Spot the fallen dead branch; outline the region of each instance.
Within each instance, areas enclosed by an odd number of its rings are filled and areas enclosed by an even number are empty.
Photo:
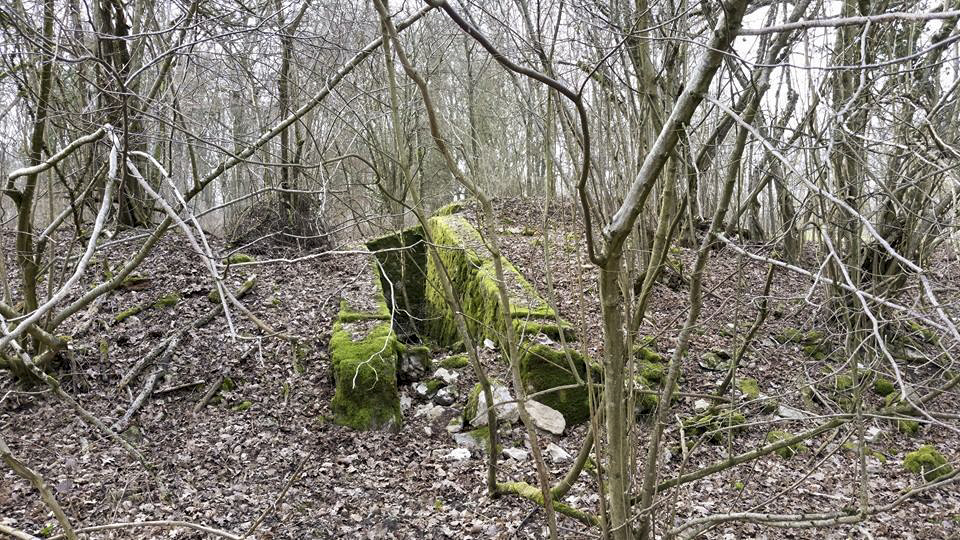
[[[123,417],[113,424],[112,429],[116,432],[121,433],[127,429],[135,414],[142,408],[149,396],[153,394],[154,389],[159,379],[165,371],[161,368],[155,370],[150,374],[145,382],[142,390],[123,416]]]

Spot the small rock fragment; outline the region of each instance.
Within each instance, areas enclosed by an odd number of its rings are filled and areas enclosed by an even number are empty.
[[[438,378],[444,381],[447,385],[451,385],[456,384],[459,377],[459,373],[441,367],[437,369],[434,373],[433,377]]]
[[[553,443],[549,443],[546,448],[546,452],[550,457],[553,462],[561,462],[570,460],[571,458],[570,454],[566,452],[563,448]]]
[[[463,428],[463,419],[461,415],[455,415],[450,421],[446,427],[446,431],[451,434],[455,433],[459,433]]]
[[[519,421],[519,412],[517,405],[508,388],[500,384],[494,383],[491,387],[498,420],[513,423]],[[487,405],[484,392],[480,392],[477,399],[476,415],[470,422],[472,426],[479,427],[487,424]]]
[[[453,405],[457,398],[457,394],[455,391],[455,387],[444,387],[437,391],[436,395],[434,397],[432,401],[438,405],[447,406]]]
[[[788,419],[797,420],[801,420],[806,418],[806,414],[800,410],[786,405],[781,404],[777,411],[778,416]]]
[[[505,448],[503,453],[507,458],[512,459],[518,461],[525,461],[528,456],[527,450],[520,448]]]
[[[556,435],[562,434],[565,428],[565,420],[562,414],[558,411],[548,406],[534,400],[528,400],[525,405],[527,411],[534,425],[538,428]]]
[[[452,451],[445,455],[445,459],[451,461],[463,461],[471,458],[471,454],[470,450],[461,447],[452,450]]]

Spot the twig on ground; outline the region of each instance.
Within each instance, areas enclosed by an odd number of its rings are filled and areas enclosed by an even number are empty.
[[[128,428],[134,416],[143,406],[146,402],[148,397],[152,395],[158,380],[165,370],[161,368],[153,371],[148,377],[144,384],[143,388],[121,419],[113,424],[112,429],[116,432],[121,433]]]
[[[196,413],[200,412],[212,399],[220,389],[225,379],[225,375],[220,375],[209,387],[199,402],[194,407],[192,412]]]

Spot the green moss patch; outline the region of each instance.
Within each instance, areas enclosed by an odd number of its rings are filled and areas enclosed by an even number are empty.
[[[652,344],[652,338],[643,338],[639,343],[634,345],[634,354],[636,358],[642,362],[651,363],[663,363],[664,359],[662,355],[655,351]]]
[[[227,257],[225,261],[228,264],[241,264],[255,262],[256,258],[251,255],[243,253],[234,253]]]
[[[241,402],[230,407],[231,410],[235,412],[241,412],[249,410],[253,404],[250,400],[245,400]]]
[[[912,436],[917,435],[920,429],[920,425],[918,421],[903,419],[898,419],[897,422],[897,428],[899,432]]]
[[[943,476],[950,474],[953,470],[952,466],[948,463],[945,457],[932,446],[928,445],[924,445],[917,450],[906,455],[903,464],[904,468],[908,471],[922,476],[925,481],[932,482]]]
[[[465,203],[463,202],[455,202],[446,205],[438,209],[434,212],[433,216],[447,216],[459,213],[464,209]]]
[[[520,363],[521,380],[528,394],[532,394],[559,387],[579,384],[571,368],[571,361],[584,384],[573,388],[565,388],[536,396],[536,400],[562,413],[568,425],[574,425],[582,422],[589,418],[588,395],[586,385],[586,361],[580,353],[571,349],[555,349],[545,345],[537,345],[526,347],[521,356]]]
[[[908,339],[914,342],[919,342],[929,344],[938,344],[938,339],[937,334],[929,328],[916,320],[912,320],[907,323],[907,327],[909,330]]]
[[[730,367],[731,361],[731,357],[728,352],[720,350],[712,350],[702,355],[698,363],[702,368],[711,371],[727,371]]]
[[[571,325],[567,322],[561,320],[559,324],[555,321],[551,320],[533,319],[515,319],[514,324],[515,332],[518,338],[528,339],[536,336],[542,334],[555,341],[560,341],[562,335],[562,339],[568,341],[576,341],[576,335]]]
[[[171,307],[175,305],[180,302],[181,298],[179,294],[175,293],[170,293],[160,297],[153,303],[153,307],[162,309],[163,308]]]
[[[119,313],[114,317],[114,321],[118,323],[123,321],[130,317],[138,314],[145,309],[145,305],[136,305]]]
[[[832,383],[833,390],[840,392],[844,392],[852,389],[855,385],[853,377],[849,375],[843,374],[834,376]]]
[[[737,381],[738,390],[749,400],[755,400],[759,398],[760,392],[758,381],[752,378],[742,378]]]
[[[874,392],[880,396],[885,397],[894,393],[896,389],[894,385],[890,380],[880,377],[878,377],[874,382],[872,386]]]
[[[424,381],[429,396],[435,395],[439,390],[447,385],[447,383],[441,379],[437,378],[431,378]]]
[[[441,367],[448,369],[461,369],[469,365],[469,360],[466,355],[459,355],[451,356],[442,360],[438,362]]]
[[[635,415],[639,416],[651,414],[656,411],[659,404],[659,385],[656,385],[641,375],[635,377],[636,394]]]
[[[782,447],[774,451],[778,455],[784,459],[788,459],[799,453],[807,452],[807,447],[801,443],[796,443],[794,444]],[[785,431],[776,430],[768,433],[766,437],[766,442],[771,444],[792,439],[795,435]]]

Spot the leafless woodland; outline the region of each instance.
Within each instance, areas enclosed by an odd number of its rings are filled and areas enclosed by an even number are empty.
[[[307,0],[11,0],[0,5],[0,245],[0,535],[15,538],[695,538],[955,538],[960,536],[960,503],[955,486],[960,455],[958,197],[960,193],[960,1],[531,0]],[[442,282],[469,365],[460,374],[458,401],[428,418],[409,385],[401,388],[404,424],[396,433],[354,431],[327,421],[333,391],[328,350],[337,309],[371,259],[362,242],[425,223],[436,210],[456,200],[464,203],[496,270],[501,319],[511,317],[504,270],[509,260],[579,333],[571,347],[588,359],[589,420],[556,437],[535,428],[519,373],[521,340],[509,323],[495,347],[471,333],[451,282]],[[494,377],[512,384],[521,423],[489,430],[488,451],[458,462],[447,426],[475,382],[488,399]],[[663,370],[655,392],[636,383],[648,337],[655,336]],[[687,429],[706,410],[715,420],[705,431]],[[500,453],[500,446],[528,452],[524,459]]]

